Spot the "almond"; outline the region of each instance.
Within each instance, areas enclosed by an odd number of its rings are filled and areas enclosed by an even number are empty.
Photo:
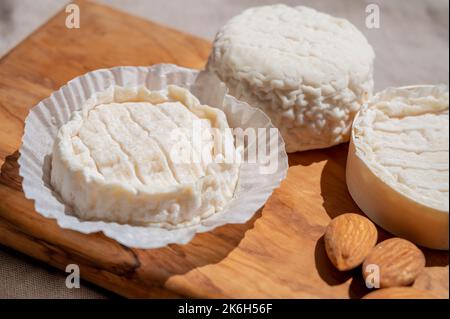
[[[374,224],[368,219],[361,215],[351,213],[347,213],[334,218],[327,227],[324,238],[326,251],[329,258],[333,264],[338,270],[343,271],[352,269],[360,265],[375,245],[377,241],[377,230]]]
[[[438,298],[429,291],[425,290],[417,289],[410,287],[392,287],[390,288],[380,289],[372,292],[364,296],[363,299],[433,299]]]
[[[424,271],[418,276],[414,282],[413,287],[417,289],[429,290],[438,297],[444,299],[449,299],[449,266],[444,267],[426,267]]]
[[[400,286],[406,286],[411,284],[423,270],[425,266],[425,257],[421,250],[412,243],[404,239],[398,238],[391,238],[380,243],[373,248],[365,260],[363,266],[363,275],[365,279],[372,273],[366,269],[373,269],[373,265],[377,266],[379,270],[379,283],[381,288],[384,288]]]

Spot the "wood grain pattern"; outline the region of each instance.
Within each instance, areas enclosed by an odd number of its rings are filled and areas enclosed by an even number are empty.
[[[210,51],[209,42],[119,12],[98,4],[82,1],[80,5],[81,13],[81,28],[70,30],[64,27],[65,13],[61,12],[0,60],[0,242],[60,269],[71,263],[80,264],[82,278],[127,297],[237,297],[340,298],[359,297],[367,293],[359,270],[343,273],[334,269],[326,255],[322,237],[326,226],[332,217],[348,212],[360,212],[347,191],[344,174],[347,146],[343,145],[324,150],[298,153],[290,156],[290,168],[286,179],[261,210],[246,224],[224,226],[207,233],[199,234],[188,245],[170,245],[164,248],[147,250],[127,248],[99,234],[86,235],[59,228],[54,221],[46,219],[35,212],[33,202],[25,199],[18,174],[17,153],[23,131],[23,122],[30,108],[72,78],[92,70],[120,65],[148,65],[165,62],[195,68],[202,68]],[[426,250],[427,266],[444,267],[448,265],[448,252]],[[380,240],[390,236],[386,232],[381,232]]]

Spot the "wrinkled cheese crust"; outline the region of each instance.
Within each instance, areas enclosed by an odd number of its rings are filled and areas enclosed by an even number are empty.
[[[387,100],[378,100],[368,107],[362,109],[354,125],[354,141],[358,155],[370,168],[376,175],[393,188],[408,197],[424,205],[448,212],[449,208],[449,99],[448,92],[435,96],[397,96]]]
[[[284,5],[276,5],[252,8],[233,18],[217,33],[213,48],[208,64],[208,69],[216,73],[227,85],[232,95],[262,109],[280,130],[285,141],[288,152],[327,147],[349,140],[350,128],[354,116],[373,89],[373,68],[374,52],[363,35],[347,20],[333,17],[305,7],[292,8]]]
[[[66,203],[72,205],[77,216],[87,220],[99,220],[138,225],[154,224],[166,227],[175,227],[195,223],[208,216],[223,209],[233,196],[238,177],[239,164],[215,163],[210,160],[215,156],[220,156],[223,150],[213,152],[212,146],[206,150],[212,153],[210,158],[200,156],[202,149],[191,141],[193,121],[200,121],[202,129],[217,128],[224,138],[233,139],[223,111],[199,104],[198,100],[186,90],[175,86],[169,86],[167,92],[151,92],[144,88],[132,89],[113,87],[88,100],[81,110],[74,113],[70,121],[60,128],[54,146],[52,160],[51,183]],[[175,158],[178,153],[172,151],[178,146],[198,156],[196,162],[183,162]],[[171,139],[171,133],[181,128],[184,134],[176,134],[176,139]]]

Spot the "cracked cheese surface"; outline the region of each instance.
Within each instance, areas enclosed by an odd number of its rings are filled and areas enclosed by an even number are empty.
[[[449,99],[448,92],[433,96],[406,96],[394,96],[389,99],[376,101],[367,108],[363,109],[354,124],[354,139],[358,154],[376,175],[397,191],[422,204],[444,211],[449,211]]]
[[[156,224],[166,227],[176,227],[196,222],[223,209],[233,195],[238,176],[239,164],[215,163],[212,159],[218,155],[223,155],[224,149],[213,149],[212,144],[211,128],[218,129],[223,138],[232,139],[225,116],[220,110],[202,105],[187,90],[171,85],[165,94],[141,88],[134,90],[115,87],[88,101],[81,111],[75,112],[70,121],[61,127],[53,150],[51,183],[65,201],[74,207],[76,215],[86,220],[100,220],[139,225]],[[202,129],[202,143],[195,143],[192,138],[194,122]],[[188,161],[181,160],[176,150],[189,152]]]
[[[251,8],[233,18],[217,33],[208,63],[208,69],[216,73],[227,85],[232,95],[262,109],[279,129],[286,143],[286,150],[290,152],[329,147],[349,140],[351,124],[355,114],[373,91],[373,68],[374,52],[363,35],[347,20],[333,17],[306,7],[291,7],[284,5],[275,5]]]

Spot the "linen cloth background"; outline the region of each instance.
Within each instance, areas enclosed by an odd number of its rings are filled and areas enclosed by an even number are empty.
[[[375,91],[381,90],[389,86],[400,86],[414,84],[431,84],[444,83],[448,85],[449,73],[449,2],[445,0],[403,0],[375,1],[353,0],[288,0],[284,1],[264,0],[127,0],[98,0],[98,2],[107,4],[126,12],[188,32],[212,41],[217,30],[230,18],[248,7],[281,2],[291,5],[305,5],[330,14],[348,19],[364,33],[375,50]],[[0,245],[0,298],[95,298],[114,297],[115,295],[82,281],[81,289],[67,289],[65,285],[65,273],[61,272]],[[66,1],[56,0],[0,0],[0,57],[66,5]],[[365,25],[365,8],[370,3],[377,3],[380,8],[380,29],[368,29]]]

